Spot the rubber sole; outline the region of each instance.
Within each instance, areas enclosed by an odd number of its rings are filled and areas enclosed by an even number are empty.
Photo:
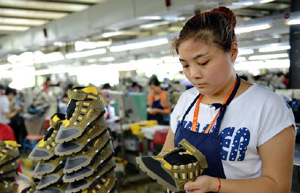
[[[165,187],[169,188],[169,189],[174,192],[178,192],[182,191],[178,188],[180,187],[176,187],[167,182],[159,176],[147,168],[142,160],[142,158],[141,157],[137,157],[136,160],[137,164],[138,164],[142,171],[146,172],[148,176],[149,176],[153,179],[158,181],[157,182]]]

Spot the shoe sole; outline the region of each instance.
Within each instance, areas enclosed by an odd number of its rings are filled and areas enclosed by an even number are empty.
[[[40,162],[38,163],[33,172],[33,177],[40,179],[43,176],[53,172],[61,167],[64,167],[65,163],[66,157],[57,157],[54,159],[58,159],[58,164],[56,166],[52,164],[51,165],[51,161],[45,161],[44,163]]]
[[[167,182],[159,176],[147,168],[142,160],[142,158],[141,157],[137,157],[136,160],[137,163],[143,172],[146,172],[148,176],[149,176],[153,179],[158,181],[157,182],[165,187],[167,187],[173,192],[180,192],[180,189],[174,186]]]
[[[82,190],[88,189],[97,179],[101,178],[110,172],[114,170],[115,166],[114,164],[110,163],[108,165],[99,171],[96,172],[99,172],[90,177],[83,180],[77,181],[69,184],[66,190],[65,189],[65,193],[74,193],[78,192]]]
[[[76,153],[79,155],[73,154],[74,157],[68,157],[64,168],[64,173],[71,173],[75,171],[77,171],[84,167],[85,167],[90,164],[90,163],[93,159],[95,155],[103,150],[110,142],[110,136],[107,134],[106,134],[102,136],[103,143],[100,144],[100,146],[95,148],[95,149],[99,151],[92,157],[86,156],[84,156],[88,154],[85,154],[85,155],[80,152]],[[98,137],[97,139],[99,139]],[[92,143],[91,145],[93,145]]]
[[[64,138],[60,138],[63,133],[64,132],[66,132],[71,129],[64,129],[64,125],[66,124],[62,124],[59,129],[58,133],[55,139],[55,142],[58,143],[62,143],[71,141],[75,139],[76,139],[82,135],[82,133],[84,133],[86,129],[91,129],[94,124],[99,120],[100,120],[101,116],[102,118],[105,113],[105,110],[103,110],[97,117],[86,126],[86,128],[82,129],[83,128],[79,128],[79,132]]]
[[[106,157],[102,157],[102,155],[97,155],[97,156],[96,160],[92,160],[90,166],[85,167],[75,172],[67,174],[64,175],[63,178],[64,183],[71,183],[75,181],[81,180],[85,178],[89,177],[94,173],[95,169],[99,168],[104,167],[105,164],[112,160],[114,155],[113,150],[107,150],[106,152],[110,152],[108,153],[107,153]],[[105,148],[104,150],[105,152]],[[92,163],[93,162],[95,163]]]

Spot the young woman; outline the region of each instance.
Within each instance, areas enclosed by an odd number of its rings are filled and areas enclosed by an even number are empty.
[[[182,94],[171,116],[171,126],[162,152],[171,150],[183,139],[187,140],[205,155],[208,163],[208,169],[193,182],[185,183],[185,190],[189,193],[219,192],[226,193],[246,193],[250,192],[261,193],[289,193],[291,188],[295,134],[295,126],[294,117],[290,108],[281,97],[271,91],[256,84],[252,84],[240,79],[233,68],[233,64],[237,57],[238,49],[234,29],[236,25],[236,18],[232,11],[224,7],[220,7],[207,12],[201,13],[193,17],[185,24],[178,37],[174,40],[172,48],[178,54],[185,75],[194,86]]]
[[[170,111],[171,113],[171,109],[168,103],[167,94],[167,92],[161,88],[160,83],[157,78],[151,78],[149,82],[150,92],[147,97],[148,105],[149,103],[148,116],[148,120],[157,120],[159,124],[165,125],[169,125],[169,120],[168,122],[169,116]]]

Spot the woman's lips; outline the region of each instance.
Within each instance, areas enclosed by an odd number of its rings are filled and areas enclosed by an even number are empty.
[[[204,84],[196,84],[194,85],[198,88],[203,88],[207,85],[203,83]]]

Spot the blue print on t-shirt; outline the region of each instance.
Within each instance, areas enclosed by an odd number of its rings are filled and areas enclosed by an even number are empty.
[[[246,151],[249,144],[250,138],[250,133],[248,129],[244,127],[238,129],[234,136],[232,136],[234,132],[235,128],[233,127],[228,127],[223,130],[220,135],[222,136],[222,150],[221,154],[223,160],[235,161],[237,158],[237,161],[242,161],[244,160]],[[232,144],[230,149],[229,150],[230,144]],[[228,157],[228,153],[230,153],[229,158]]]

